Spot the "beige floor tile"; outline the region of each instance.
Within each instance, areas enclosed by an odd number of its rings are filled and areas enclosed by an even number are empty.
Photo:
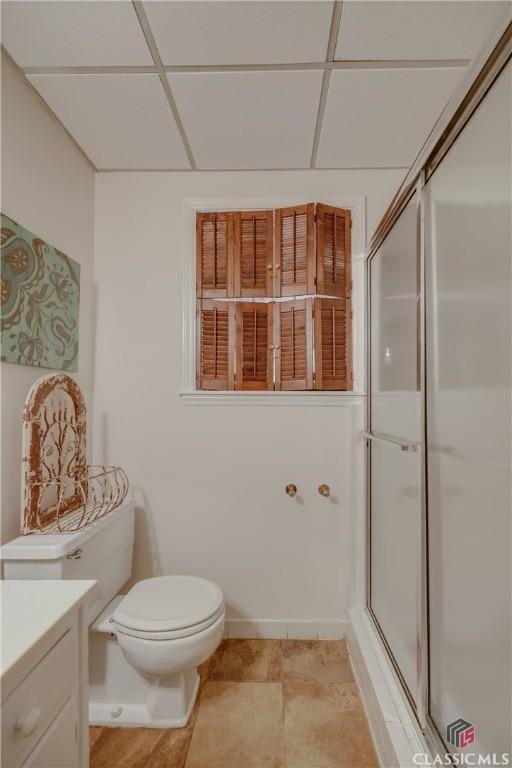
[[[161,732],[161,736],[149,755],[147,757],[146,762],[142,762],[136,768],[184,768],[185,763],[193,730],[193,726],[190,725],[182,729],[169,729]]]
[[[185,728],[177,729],[114,728],[102,727],[93,727],[89,728],[90,750],[90,768],[150,768],[183,768],[198,711],[201,695],[208,673],[209,659],[197,669],[201,679],[199,692],[189,722]]]
[[[377,764],[364,713],[355,684],[343,682],[353,679],[344,643],[337,641],[285,641],[229,640],[224,642],[215,656],[200,667],[201,689],[187,728],[168,730],[91,727],[90,732],[91,768],[185,768],[214,768],[282,768],[285,764],[284,744],[286,744],[286,766],[296,768],[374,768]],[[285,719],[283,724],[283,687],[280,683],[281,669],[286,680],[284,701]]]
[[[160,729],[134,728],[105,728],[103,732],[93,745],[90,754],[90,768],[145,768],[149,763],[149,759],[154,748],[164,732]]]
[[[285,744],[286,764],[295,768],[377,768],[378,764],[373,747],[364,711],[355,683],[284,683],[285,731]]]
[[[354,681],[345,641],[331,641],[287,640],[283,642],[283,682],[320,682],[324,683],[337,682],[341,683]]]
[[[205,685],[186,763],[187,768],[280,768],[284,765],[282,684],[278,683],[265,683],[249,682],[237,683],[208,681]]]
[[[89,726],[89,748],[91,749],[103,733],[106,727],[100,726]]]
[[[269,681],[281,681],[282,655],[282,643],[278,640],[234,639],[228,639],[223,641],[211,660],[208,676],[210,680],[230,682]]]
[[[201,681],[201,683],[204,683],[208,675],[208,672],[211,661],[213,657],[211,657],[201,664],[197,669],[198,674],[199,674]]]

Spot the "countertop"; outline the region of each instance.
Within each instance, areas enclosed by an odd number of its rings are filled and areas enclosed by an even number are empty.
[[[39,644],[68,612],[86,603],[95,589],[97,582],[92,580],[2,580],[0,585],[1,644],[0,657],[0,676],[3,686],[7,683],[6,679],[30,669]]]

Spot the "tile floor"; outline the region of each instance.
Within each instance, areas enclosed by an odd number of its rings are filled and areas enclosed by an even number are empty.
[[[176,730],[134,729],[90,727],[90,768],[373,768],[378,766],[364,711],[354,679],[344,641],[224,640],[212,659],[201,667],[201,687],[191,720],[186,728]]]

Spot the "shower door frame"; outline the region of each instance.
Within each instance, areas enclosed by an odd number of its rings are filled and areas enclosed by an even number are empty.
[[[371,543],[371,440],[383,441],[403,451],[415,451],[421,456],[420,477],[420,549],[418,561],[421,565],[427,561],[426,539],[426,456],[423,448],[426,442],[426,396],[424,293],[424,211],[422,202],[425,172],[421,171],[417,179],[400,201],[385,232],[377,244],[373,246],[366,263],[366,375],[365,454],[366,512],[366,606],[410,705],[422,726],[425,721],[426,703],[424,699],[425,681],[428,673],[426,655],[426,623],[423,615],[427,606],[427,597],[422,587],[426,580],[419,579],[417,627],[417,657],[418,661],[417,680],[418,700],[415,702],[384,632],[374,611],[371,601],[372,556]],[[371,409],[372,405],[371,322],[371,266],[373,259],[405,209],[416,196],[416,247],[418,312],[417,337],[418,382],[421,396],[421,427],[419,443],[403,442],[372,431]]]
[[[429,671],[428,508],[427,417],[426,384],[426,308],[425,304],[426,258],[425,215],[427,202],[425,191],[426,184],[483,99],[512,57],[512,10],[505,26],[498,29],[457,90],[445,109],[382,219],[372,240],[366,264],[365,282],[366,308],[366,410],[365,418],[366,564],[365,580],[366,608],[429,747],[434,753],[449,754],[450,750],[430,715]],[[371,561],[372,550],[371,527],[371,443],[373,439],[386,439],[377,433],[372,433],[371,414],[372,397],[371,380],[371,263],[407,205],[416,194],[416,257],[418,268],[418,345],[421,422],[420,442],[418,448],[421,460],[420,477],[420,536],[418,570],[417,655],[417,701],[415,702],[405,682],[403,675],[371,605]],[[413,446],[389,440],[403,450],[410,450]]]

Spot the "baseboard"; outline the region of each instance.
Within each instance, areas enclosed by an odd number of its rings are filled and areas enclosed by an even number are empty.
[[[349,610],[350,621],[346,637],[355,676],[359,686],[380,764],[384,768],[410,768],[415,765],[414,755],[421,755],[423,760],[429,754],[429,750],[397,680],[393,669],[377,637],[376,632],[365,610]]]
[[[329,639],[344,639],[348,625],[347,620],[326,620],[322,619],[306,621],[295,620],[253,620],[227,619],[225,626],[225,637],[231,638],[292,639],[312,639],[316,640]]]

